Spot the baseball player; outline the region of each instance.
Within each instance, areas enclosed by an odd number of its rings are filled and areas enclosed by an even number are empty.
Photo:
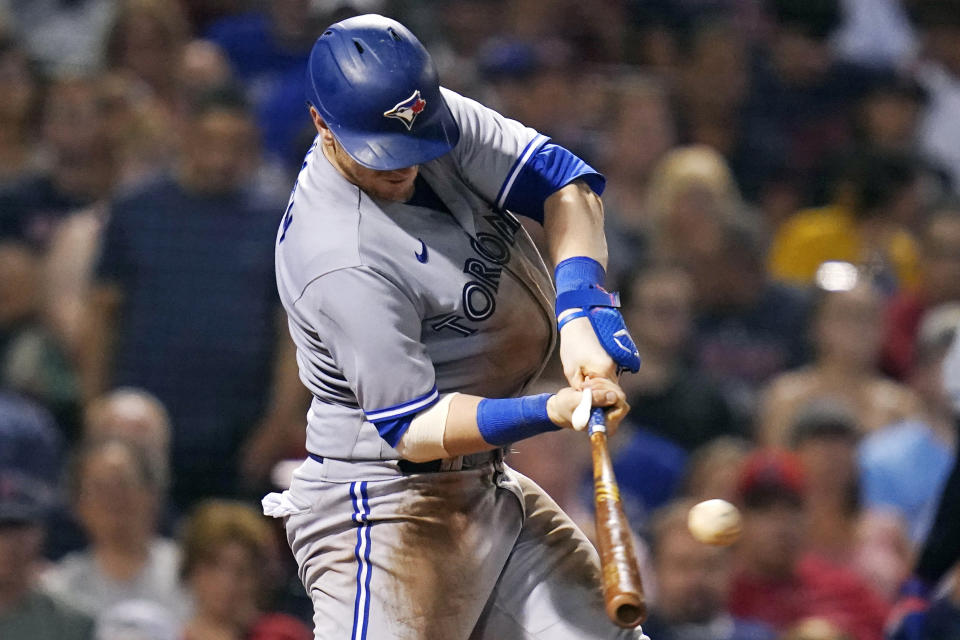
[[[541,134],[440,86],[432,60],[417,38],[399,22],[368,14],[333,24],[318,38],[308,62],[308,109],[318,134],[304,161],[276,238],[277,283],[298,352],[301,379],[314,395],[306,429],[309,458],[297,469],[289,491],[264,497],[265,514],[283,518],[301,578],[314,603],[316,639],[545,639],[644,638],[642,631],[617,628],[604,616],[598,556],[583,534],[537,485],[502,463],[502,447],[542,432],[569,427],[583,388],[590,388],[594,406],[607,407],[608,423],[614,428],[629,408],[615,379],[619,369],[637,370],[640,360],[611,294],[602,289],[606,252],[599,196],[605,179],[581,160]],[[543,369],[559,335],[563,368],[571,386],[554,394],[522,395]],[[546,265],[513,213],[543,223],[555,272],[556,292]]]

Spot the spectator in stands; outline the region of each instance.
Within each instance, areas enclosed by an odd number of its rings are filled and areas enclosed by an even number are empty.
[[[894,509],[909,525],[909,537],[916,545],[924,540],[931,524],[942,488],[951,469],[957,438],[954,410],[943,384],[943,363],[960,321],[960,307],[955,303],[933,309],[926,314],[921,324],[908,383],[921,402],[922,410],[917,416],[890,425],[867,436],[860,445],[859,460],[864,502],[867,507],[875,509]]]
[[[57,223],[44,256],[44,286],[42,290],[45,322],[75,359],[80,350],[84,304],[89,292],[93,268],[103,226],[109,213],[106,201],[102,199],[88,207],[68,213]],[[107,146],[113,150],[116,169],[115,188],[121,190],[130,189],[168,169],[171,158],[174,137],[170,135],[167,117],[161,103],[149,92],[145,92],[136,80],[124,75],[110,74],[99,78],[106,129]]]
[[[694,293],[692,280],[684,269],[674,264],[654,264],[643,268],[626,284],[624,311],[627,322],[644,360],[641,371],[622,380],[631,406],[629,423],[649,430],[690,451],[721,435],[729,435],[740,431],[731,409],[719,388],[713,381],[688,365],[685,359],[691,336]]]
[[[727,548],[706,545],[695,540],[687,529],[687,515],[695,501],[682,500],[670,503],[654,514],[650,527],[650,548],[656,585],[656,596],[649,619],[644,623],[644,632],[659,640],[773,640],[776,635],[772,628],[762,624],[732,616],[726,606],[732,577],[732,551]]]
[[[805,481],[799,461],[790,454],[768,450],[752,454],[741,469],[738,485],[739,504],[742,510],[743,532],[737,548],[737,567],[730,598],[730,612],[735,615],[763,620],[782,632],[807,617],[822,617],[854,636],[855,640],[880,640],[888,607],[865,581],[850,570],[838,567],[806,550],[803,525]]]
[[[302,444],[306,393],[297,377],[292,343],[279,317],[273,270],[273,249],[277,224],[276,210],[260,208],[243,189],[255,160],[255,129],[243,102],[234,93],[216,92],[195,106],[175,173],[115,201],[105,233],[96,284],[90,300],[91,334],[84,342],[86,390],[91,398],[112,386],[127,385],[144,389],[157,396],[170,413],[173,425],[173,497],[181,508],[204,495],[233,495],[243,487],[238,472],[242,460],[248,483],[264,478],[274,462]]]
[[[16,391],[41,403],[53,413],[67,436],[73,437],[79,426],[79,400],[77,382],[70,362],[54,336],[43,323],[40,307],[41,286],[39,260],[34,250],[20,243],[0,241],[0,387]]]
[[[106,112],[102,84],[96,77],[72,77],[55,81],[47,90],[43,113],[43,147],[50,163],[43,171],[27,177],[0,193],[0,238],[11,238],[41,249],[46,248],[57,225],[65,215],[107,197],[114,183],[115,173],[114,157],[108,141]]]
[[[186,522],[181,539],[183,554],[181,573],[194,601],[194,611],[186,626],[184,640],[206,640],[213,638],[228,640],[272,640],[279,638],[294,640],[311,640],[312,634],[300,621],[282,614],[265,612],[263,607],[269,586],[269,574],[275,542],[271,529],[259,513],[246,505],[222,501],[209,501],[199,505]]]
[[[84,438],[89,441],[109,439],[120,439],[130,442],[145,454],[154,470],[153,475],[162,487],[168,487],[170,478],[171,425],[169,416],[165,408],[155,396],[143,390],[131,388],[118,388],[94,399],[87,404],[84,415]]]
[[[37,407],[8,394],[0,394],[0,637],[5,639],[56,640],[91,640],[92,620],[38,590],[35,585],[35,575],[40,561],[44,534],[44,519],[56,504],[56,482],[60,468],[60,438],[49,416]]]
[[[882,357],[884,371],[898,380],[904,380],[913,366],[915,342],[922,318],[927,309],[943,304],[960,301],[960,201],[949,201],[937,207],[924,221],[919,233],[920,249],[920,281],[917,291],[900,291],[890,302],[887,309],[887,325]]]
[[[178,575],[179,551],[176,544],[157,535],[156,530],[165,487],[145,451],[131,442],[114,438],[87,442],[77,451],[71,476],[73,508],[91,544],[85,551],[70,553],[45,572],[43,582],[48,592],[94,618],[111,607],[129,599],[145,599],[159,604],[182,620],[189,608],[185,593],[180,589]]]
[[[143,83],[171,110],[176,104],[176,70],[189,36],[189,27],[179,3],[160,0],[122,0],[105,42],[106,66],[109,70],[129,74]]]
[[[19,41],[0,26],[0,93],[4,98],[0,103],[0,187],[17,181],[36,168],[35,145],[37,138],[40,84],[37,72]]]
[[[882,335],[882,297],[872,281],[857,274],[851,265],[842,265],[848,268],[851,281],[844,283],[829,281],[825,275],[824,284],[837,290],[819,290],[810,328],[816,359],[809,365],[785,373],[773,380],[765,392],[757,426],[758,439],[767,445],[780,446],[789,443],[789,428],[801,409],[814,401],[827,399],[841,403],[851,411],[863,433],[869,433],[892,423],[916,415],[920,408],[919,400],[909,389],[881,375],[877,366]]]
[[[750,95],[743,108],[743,131],[760,145],[757,153],[768,160],[768,172],[789,166],[804,180],[810,180],[823,158],[846,147],[852,138],[851,121],[854,101],[865,90],[867,75],[853,66],[835,62],[829,39],[839,25],[841,17],[839,0],[767,0],[765,4],[773,28],[767,44],[756,57],[750,84]],[[762,174],[752,180],[762,184],[765,178]]]
[[[789,429],[789,445],[798,458],[806,479],[805,504],[806,511],[805,538],[808,549],[837,564],[851,564],[856,551],[858,517],[861,513],[856,453],[861,431],[855,417],[844,405],[828,401],[812,401],[797,412]]]
[[[191,106],[196,100],[213,89],[230,86],[234,82],[233,72],[225,53],[212,41],[195,39],[189,42],[183,47],[182,54],[177,64],[175,75],[178,95],[177,113],[188,114]]]
[[[609,259],[607,269],[608,283],[613,282],[621,290],[623,278],[648,256],[650,224],[647,195],[654,169],[662,158],[675,143],[676,129],[666,86],[654,77],[637,76],[617,79],[610,90],[610,118],[602,148],[599,164],[607,179],[607,187],[604,193],[605,221],[609,251]]]
[[[171,123],[166,105],[153,92],[146,90],[138,79],[122,71],[102,74],[103,97],[108,123],[108,143],[114,152],[117,165],[116,190],[127,190],[132,189],[164,172],[169,170],[173,160],[177,139],[176,135],[171,135]]]
[[[743,215],[744,210],[740,192],[728,165],[721,155],[709,147],[701,145],[676,148],[667,153],[655,168],[648,189],[647,214],[650,228],[652,253],[656,256],[669,258],[687,264],[697,256],[712,250],[720,243],[721,225]]]
[[[770,281],[764,270],[764,245],[762,232],[744,221],[727,221],[718,228],[718,241],[694,256],[687,266],[693,278],[696,294],[695,330],[692,349],[695,368],[719,382],[739,424],[750,424],[755,413],[760,390],[774,375],[806,362],[808,349],[805,332],[809,311],[808,299],[804,293],[791,287]]]
[[[821,264],[828,261],[847,261],[869,271],[887,294],[903,289],[912,290],[917,287],[919,278],[918,248],[907,228],[916,222],[921,204],[917,166],[908,156],[868,153],[856,156],[846,163],[833,187],[832,202],[829,206],[800,211],[783,224],[774,238],[769,257],[769,271],[774,279],[799,285],[812,284]]]
[[[102,78],[103,96],[108,123],[107,134],[109,147],[114,150],[117,170],[115,191],[123,193],[135,190],[173,170],[178,140],[176,123],[178,114],[188,114],[196,100],[213,90],[230,84],[230,67],[214,44],[202,41],[192,41],[184,47],[175,74],[175,104],[173,110],[150,91],[144,91],[141,81],[121,71],[108,74]],[[110,213],[106,202],[100,202],[67,216],[58,224],[45,257],[45,273],[44,302],[46,322],[73,356],[78,358],[83,338],[84,307],[91,288],[96,258],[100,251],[103,230]],[[255,191],[279,203],[284,202],[289,193],[286,177],[282,194],[270,182],[272,177],[259,166],[253,181]]]
[[[170,441],[172,436],[169,417],[165,409],[153,395],[139,389],[119,387],[86,403],[83,414],[81,440],[89,442],[110,439],[124,440],[140,449],[153,467],[153,476],[165,490],[169,487],[171,474],[170,469]],[[59,559],[69,552],[84,550],[89,542],[76,515],[65,511],[56,514],[49,524],[50,534],[45,552],[48,558]],[[178,515],[165,494],[160,496],[158,531],[163,535],[168,535],[173,531]]]
[[[918,70],[918,79],[929,95],[929,100],[923,112],[920,130],[920,145],[927,158],[936,165],[944,167],[951,179],[953,193],[960,196],[960,147],[956,143],[960,135],[960,119],[957,115],[957,107],[960,102],[960,2],[956,0],[911,0],[909,7],[920,36],[924,56]]]
[[[790,444],[800,463],[806,479],[804,533],[807,549],[835,565],[848,567],[861,575],[878,594],[892,601],[901,583],[908,575],[910,566],[910,549],[904,521],[892,513],[869,508],[861,503],[857,447],[861,432],[854,416],[842,405],[828,401],[812,403],[799,412],[791,427]]]
[[[761,192],[771,164],[778,160],[763,143],[760,132],[745,128],[744,109],[750,90],[750,65],[749,42],[743,36],[743,29],[722,15],[714,15],[696,21],[687,36],[679,38],[680,48],[676,105],[681,140],[686,144],[707,145],[717,150],[727,159],[745,196],[753,203],[762,200]]]
[[[303,82],[309,52],[320,30],[326,25],[308,0],[277,0],[267,4],[265,9],[225,17],[210,26],[204,36],[224,50],[237,77],[247,87],[247,96],[252,104],[262,134],[264,151],[280,159],[285,166],[298,166],[309,144],[303,144],[302,131],[308,124],[303,116]]]

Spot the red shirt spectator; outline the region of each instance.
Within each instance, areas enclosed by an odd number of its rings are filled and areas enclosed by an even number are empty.
[[[883,624],[889,610],[888,606],[858,575],[847,569],[834,565],[814,554],[807,554],[797,562],[793,575],[779,579],[765,578],[741,572],[734,577],[729,606],[730,611],[736,616],[761,620],[779,629],[785,629],[805,618],[820,617],[829,620],[860,640],[874,640],[882,637]]]
[[[753,618],[768,623],[781,632],[805,618],[817,617],[827,619],[858,640],[880,640],[889,606],[858,576],[811,553],[804,535],[806,481],[799,461],[793,454],[772,450],[755,452],[745,460],[739,472],[737,492],[743,515],[742,535],[738,548],[738,565],[730,592],[729,609],[734,616]]]

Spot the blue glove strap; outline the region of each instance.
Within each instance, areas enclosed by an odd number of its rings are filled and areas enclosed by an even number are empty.
[[[618,308],[620,305],[619,294],[615,292],[611,293],[604,290],[598,287],[586,289],[578,289],[557,294],[555,310],[558,316],[564,311],[574,308],[599,307],[611,307]]]
[[[621,313],[616,309],[608,307],[592,307],[587,314],[594,331],[601,345],[618,366],[619,371],[627,370],[636,373],[639,369],[641,363],[638,350],[626,327]]]
[[[562,293],[578,289],[585,289],[594,286],[602,286],[605,281],[605,270],[599,262],[586,256],[576,256],[564,260],[557,264],[554,272],[554,276],[557,292]]]
[[[550,421],[547,411],[547,401],[553,394],[546,393],[539,395],[505,399],[482,399],[478,406],[476,417],[478,427],[481,435],[486,442],[492,445],[501,446],[531,437],[540,433],[557,430],[560,428]]]

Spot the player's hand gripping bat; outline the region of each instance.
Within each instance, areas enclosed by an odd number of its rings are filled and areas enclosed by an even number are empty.
[[[614,623],[625,628],[635,627],[646,619],[646,604],[630,527],[624,513],[608,447],[604,409],[591,407],[591,393],[586,389],[583,400],[575,412],[572,421],[576,428],[588,423],[592,451],[597,545],[601,561],[602,579],[606,613]]]

